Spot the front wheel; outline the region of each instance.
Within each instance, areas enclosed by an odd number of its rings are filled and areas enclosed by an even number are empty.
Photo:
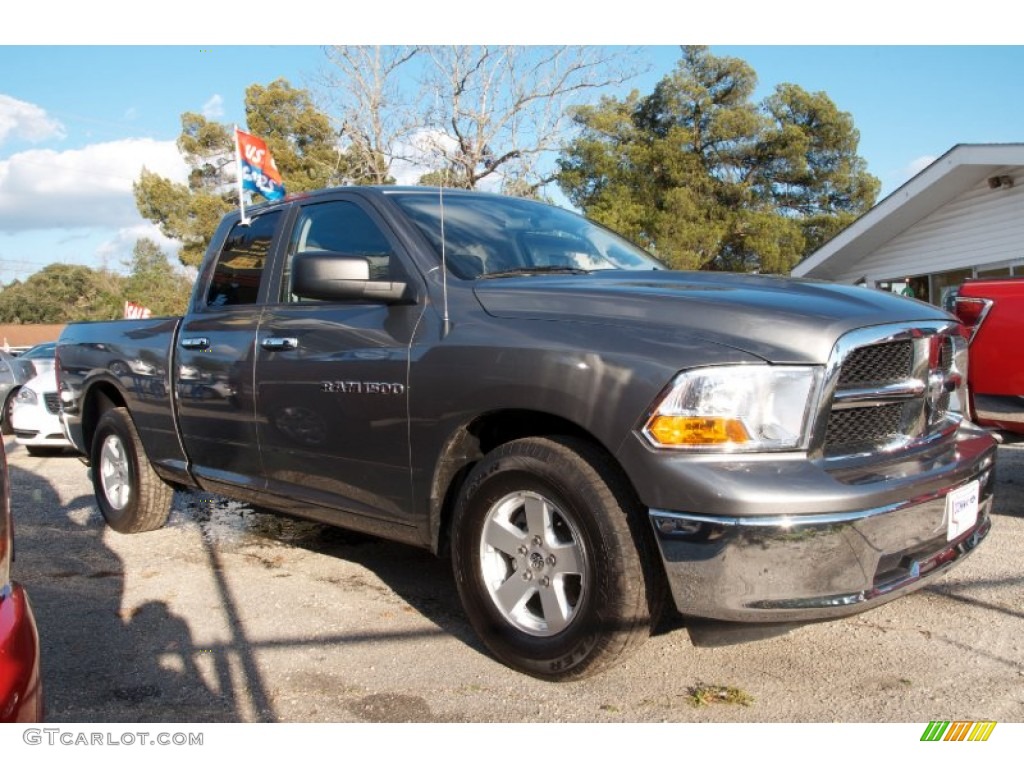
[[[120,533],[134,533],[154,530],[163,526],[169,514],[174,490],[159,478],[151,466],[128,410],[119,406],[106,411],[99,420],[93,439],[90,454],[93,484],[98,506],[108,525]]]
[[[460,596],[475,630],[493,654],[513,668],[546,679],[579,679],[612,665],[647,637],[660,601],[660,584],[636,499],[616,466],[602,452],[586,442],[568,438],[528,438],[504,444],[486,456],[469,474],[457,504],[453,522],[453,565]]]

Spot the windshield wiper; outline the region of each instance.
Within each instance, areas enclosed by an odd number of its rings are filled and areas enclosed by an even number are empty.
[[[534,267],[524,267],[487,273],[480,276],[480,279],[484,279],[543,274],[589,274],[590,270],[575,267],[565,266],[536,266]]]

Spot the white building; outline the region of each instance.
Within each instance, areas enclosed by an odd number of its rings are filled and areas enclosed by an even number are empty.
[[[909,283],[914,296],[941,306],[952,291],[968,277],[1024,275],[1024,144],[958,144],[878,204],[792,270],[793,276],[817,278],[902,292]]]

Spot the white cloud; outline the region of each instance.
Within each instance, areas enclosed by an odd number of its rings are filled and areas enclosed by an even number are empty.
[[[11,136],[34,143],[52,138],[61,139],[65,137],[65,130],[60,122],[47,116],[46,112],[39,106],[19,100],[4,94],[0,94],[0,144]]]
[[[126,139],[86,146],[80,149],[58,152],[51,150],[29,150],[0,161],[0,230],[10,233],[37,229],[114,228],[137,225],[140,221],[132,192],[132,185],[138,178],[143,167],[178,182],[187,180],[187,167],[173,141],[156,141],[149,139]]]
[[[202,106],[202,115],[209,120],[215,120],[224,116],[224,101],[222,96],[215,94]]]
[[[447,137],[438,132],[425,129],[415,132],[408,143],[401,143],[394,148],[396,157],[392,160],[390,171],[398,185],[415,185],[419,178],[442,164],[437,158],[438,152],[437,148],[439,144],[443,145],[444,141]]]
[[[420,129],[412,134],[408,142],[399,144],[394,151],[396,156],[392,163],[390,170],[398,185],[415,185],[422,176],[430,172],[444,167],[444,153],[454,154],[457,144],[455,139],[439,131],[428,129]]]
[[[179,242],[163,235],[155,224],[147,222],[118,229],[115,233],[96,248],[95,255],[98,262],[115,271],[124,271],[132,258],[134,247],[139,239],[147,238],[155,242],[168,258],[170,263],[180,266],[177,256],[180,246]]]
[[[419,179],[421,177],[430,171],[429,167],[401,159],[395,159],[392,163],[390,171],[395,180],[396,184],[401,186],[410,185],[415,185]]]

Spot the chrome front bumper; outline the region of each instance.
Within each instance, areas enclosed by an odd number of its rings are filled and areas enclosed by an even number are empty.
[[[911,500],[853,512],[772,516],[721,517],[655,509],[649,511],[675,604],[682,614],[732,621],[790,622],[840,617],[868,609],[927,584],[972,551],[989,532],[995,462],[990,457],[977,463],[968,479],[958,478],[954,485],[915,495]],[[979,504],[976,525],[947,541],[946,495],[976,479],[979,483]]]

